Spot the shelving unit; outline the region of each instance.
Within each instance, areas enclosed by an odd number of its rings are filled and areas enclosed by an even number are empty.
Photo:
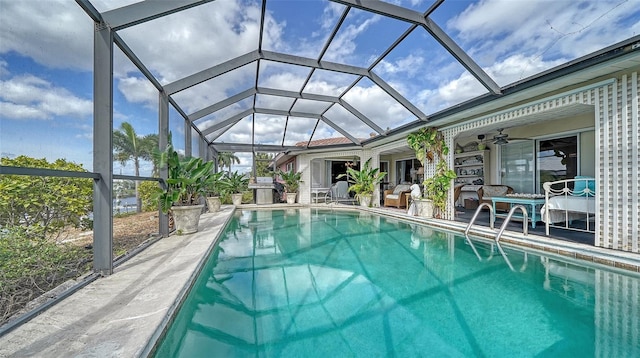
[[[458,205],[462,205],[462,204],[466,198],[477,198],[477,190],[485,183],[489,182],[490,166],[489,167],[490,150],[479,150],[470,152],[456,153],[454,157],[454,170],[457,176],[455,180],[455,184],[467,184],[462,189],[462,193],[459,199]]]

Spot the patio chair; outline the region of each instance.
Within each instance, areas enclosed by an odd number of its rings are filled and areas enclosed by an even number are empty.
[[[399,184],[395,188],[383,191],[384,199],[384,207],[394,206],[397,208],[405,208],[407,205],[407,199],[411,192],[411,184]]]
[[[332,185],[332,186],[327,194],[328,196],[326,202],[343,203],[347,203],[354,204],[356,200],[350,196],[348,192],[348,185],[347,181],[339,181]]]
[[[483,185],[477,190],[477,194],[479,199],[479,204],[484,203],[492,204],[492,197],[499,196],[505,196],[506,194],[510,194],[514,192],[513,188],[509,186],[505,185]],[[496,203],[496,210],[505,211],[510,211],[510,203]]]

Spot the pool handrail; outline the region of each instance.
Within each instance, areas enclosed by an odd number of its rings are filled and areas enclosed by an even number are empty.
[[[498,233],[495,238],[496,243],[497,243],[505,230],[510,220],[517,209],[521,210],[523,214],[523,233],[525,236],[528,235],[528,216],[527,209],[522,205],[517,205],[512,207],[504,221]]]
[[[492,205],[491,205],[487,203],[481,203],[476,210],[476,211],[473,216],[464,232],[465,236],[467,236],[470,229],[480,212],[482,208],[486,206],[488,209],[489,207],[490,215],[490,227],[493,231],[494,229],[495,215]]]

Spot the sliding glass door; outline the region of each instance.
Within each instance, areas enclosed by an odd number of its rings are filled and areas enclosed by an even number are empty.
[[[567,137],[540,140],[537,153],[538,179],[539,190],[542,194],[543,190],[542,185],[544,182],[561,180],[573,178],[578,174],[578,136],[569,136]]]
[[[578,162],[578,135],[566,137],[527,141],[513,142],[500,146],[500,166],[501,184],[511,186],[517,193],[543,193],[542,183],[546,182],[573,178],[579,173]]]
[[[512,142],[499,147],[501,156],[500,166],[501,184],[507,185],[513,188],[516,193],[530,193],[534,192],[535,178],[535,168],[534,147],[535,143],[532,139],[531,141]]]

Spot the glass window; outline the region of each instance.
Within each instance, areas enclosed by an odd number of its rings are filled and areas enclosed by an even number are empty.
[[[545,182],[561,180],[573,178],[578,174],[578,141],[577,136],[570,136],[566,137],[540,140],[537,153],[538,179],[538,189],[543,192],[542,184]]]
[[[418,170],[421,166],[420,162],[416,159],[408,159],[404,160],[396,161],[396,184],[409,183],[418,183]]]
[[[499,184],[507,185],[513,188],[516,193],[532,193],[534,190],[535,170],[534,149],[534,141],[522,141],[520,142],[513,142],[499,146],[501,151],[501,163],[500,170],[501,180]],[[499,183],[490,183],[494,185]]]

